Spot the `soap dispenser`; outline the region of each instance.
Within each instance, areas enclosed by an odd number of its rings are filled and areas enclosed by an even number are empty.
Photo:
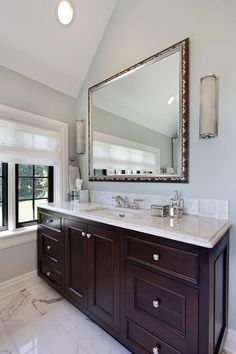
[[[182,217],[183,213],[184,205],[184,199],[179,197],[179,194],[177,190],[176,189],[174,197],[170,199],[169,212],[169,216],[172,218],[178,218]]]

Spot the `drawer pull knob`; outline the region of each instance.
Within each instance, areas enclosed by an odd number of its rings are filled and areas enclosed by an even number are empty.
[[[153,258],[155,261],[159,261],[160,257],[158,254],[153,254]]]
[[[159,306],[159,301],[158,300],[154,300],[153,302],[153,306],[154,308],[158,308]]]
[[[47,245],[47,250],[49,250],[53,247],[51,245]]]
[[[51,219],[47,219],[46,222],[48,223],[52,223],[54,221]]]
[[[87,234],[87,238],[90,239],[92,235],[88,233]]]
[[[51,274],[51,272],[48,272],[46,274],[49,278]]]
[[[153,348],[153,354],[159,354],[159,346],[158,348],[157,346]]]
[[[83,238],[84,237],[86,236],[86,232],[82,232],[81,234]]]

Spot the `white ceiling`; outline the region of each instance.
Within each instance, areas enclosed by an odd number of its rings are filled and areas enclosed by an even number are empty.
[[[151,65],[149,65],[126,76],[114,81],[103,87],[94,93],[93,104],[102,109],[127,119],[137,124],[141,125],[170,137],[175,137],[178,131],[179,107],[179,53],[177,52]],[[168,100],[172,96],[175,98],[172,104],[168,106]]]
[[[72,96],[77,97],[97,49],[107,24],[111,16],[116,0],[72,0],[76,10],[76,16],[71,25],[64,27],[60,24],[56,17],[56,5],[59,0],[0,0],[0,65],[4,66],[48,86]]]

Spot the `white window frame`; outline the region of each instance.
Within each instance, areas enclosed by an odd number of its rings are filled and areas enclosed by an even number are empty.
[[[18,122],[42,127],[42,128],[54,130],[58,132],[60,136],[61,146],[61,150],[58,154],[42,151],[39,152],[31,150],[21,149],[9,146],[10,147],[0,145],[0,161],[8,163],[8,231],[12,231],[16,230],[15,209],[16,204],[15,195],[15,163],[29,164],[50,165],[54,166],[54,202],[66,201],[66,197],[68,173],[68,124],[64,122],[59,121],[43,116],[21,110],[0,104],[0,116],[4,117],[5,119]],[[7,232],[7,231],[2,231],[0,235],[1,237],[3,233]]]

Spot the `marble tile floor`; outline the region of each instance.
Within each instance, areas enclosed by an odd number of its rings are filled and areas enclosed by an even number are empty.
[[[93,322],[45,283],[41,281],[36,285],[22,290],[4,299],[0,300],[0,354],[127,354],[131,353]]]

